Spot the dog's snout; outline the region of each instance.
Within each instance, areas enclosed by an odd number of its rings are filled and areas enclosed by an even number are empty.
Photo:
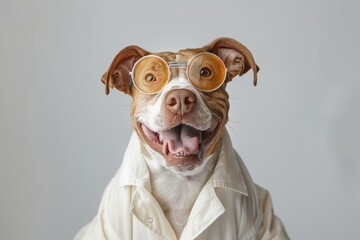
[[[185,115],[187,113],[191,112],[196,104],[197,100],[195,94],[188,90],[180,89],[176,90],[174,90],[168,93],[165,100],[166,106],[173,114]]]

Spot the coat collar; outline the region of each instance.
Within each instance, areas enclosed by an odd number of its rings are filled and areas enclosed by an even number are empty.
[[[212,184],[216,189],[216,187],[225,188],[238,192],[244,195],[248,196],[247,188],[243,178],[245,173],[241,165],[242,163],[239,156],[233,148],[231,140],[229,134],[225,128],[222,138],[222,143],[217,163],[215,167],[213,175],[210,178],[208,182]]]
[[[215,167],[214,172],[207,182],[215,188],[226,188],[240,193],[247,196],[248,192],[243,178],[244,170],[241,166],[240,158],[234,150],[232,144],[230,137],[226,129],[225,129],[222,137],[222,141],[218,161]],[[133,132],[128,146],[126,150],[121,168],[119,170],[118,174],[120,178],[119,182],[120,186],[132,185],[140,187],[141,186],[145,187],[150,193],[151,190],[150,174],[141,150],[141,143],[137,134]]]

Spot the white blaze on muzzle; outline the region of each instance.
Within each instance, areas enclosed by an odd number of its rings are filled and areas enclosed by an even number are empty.
[[[136,115],[137,121],[144,123],[147,127],[156,132],[161,132],[168,129],[169,126],[164,125],[164,119],[163,112],[165,101],[166,96],[172,91],[181,89],[191,91],[196,97],[196,104],[191,114],[192,121],[194,126],[199,130],[206,130],[211,127],[212,114],[211,112],[204,102],[199,91],[191,85],[187,79],[181,77],[173,79],[166,85],[155,99],[153,103],[149,104],[145,110],[140,112]]]

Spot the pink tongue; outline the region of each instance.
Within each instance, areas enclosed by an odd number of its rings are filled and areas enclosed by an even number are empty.
[[[186,156],[198,153],[199,147],[199,140],[201,136],[201,132],[194,129],[185,125],[181,125],[177,127],[169,130],[162,133],[163,135],[163,152],[166,156],[170,152],[171,154],[179,156]]]

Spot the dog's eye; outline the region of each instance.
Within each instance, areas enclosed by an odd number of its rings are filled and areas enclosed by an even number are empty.
[[[211,74],[211,70],[209,68],[205,67],[201,69],[200,72],[200,76],[205,77],[209,77]]]
[[[146,73],[145,80],[148,82],[152,82],[156,80],[156,78],[152,73],[148,73],[147,75]]]

